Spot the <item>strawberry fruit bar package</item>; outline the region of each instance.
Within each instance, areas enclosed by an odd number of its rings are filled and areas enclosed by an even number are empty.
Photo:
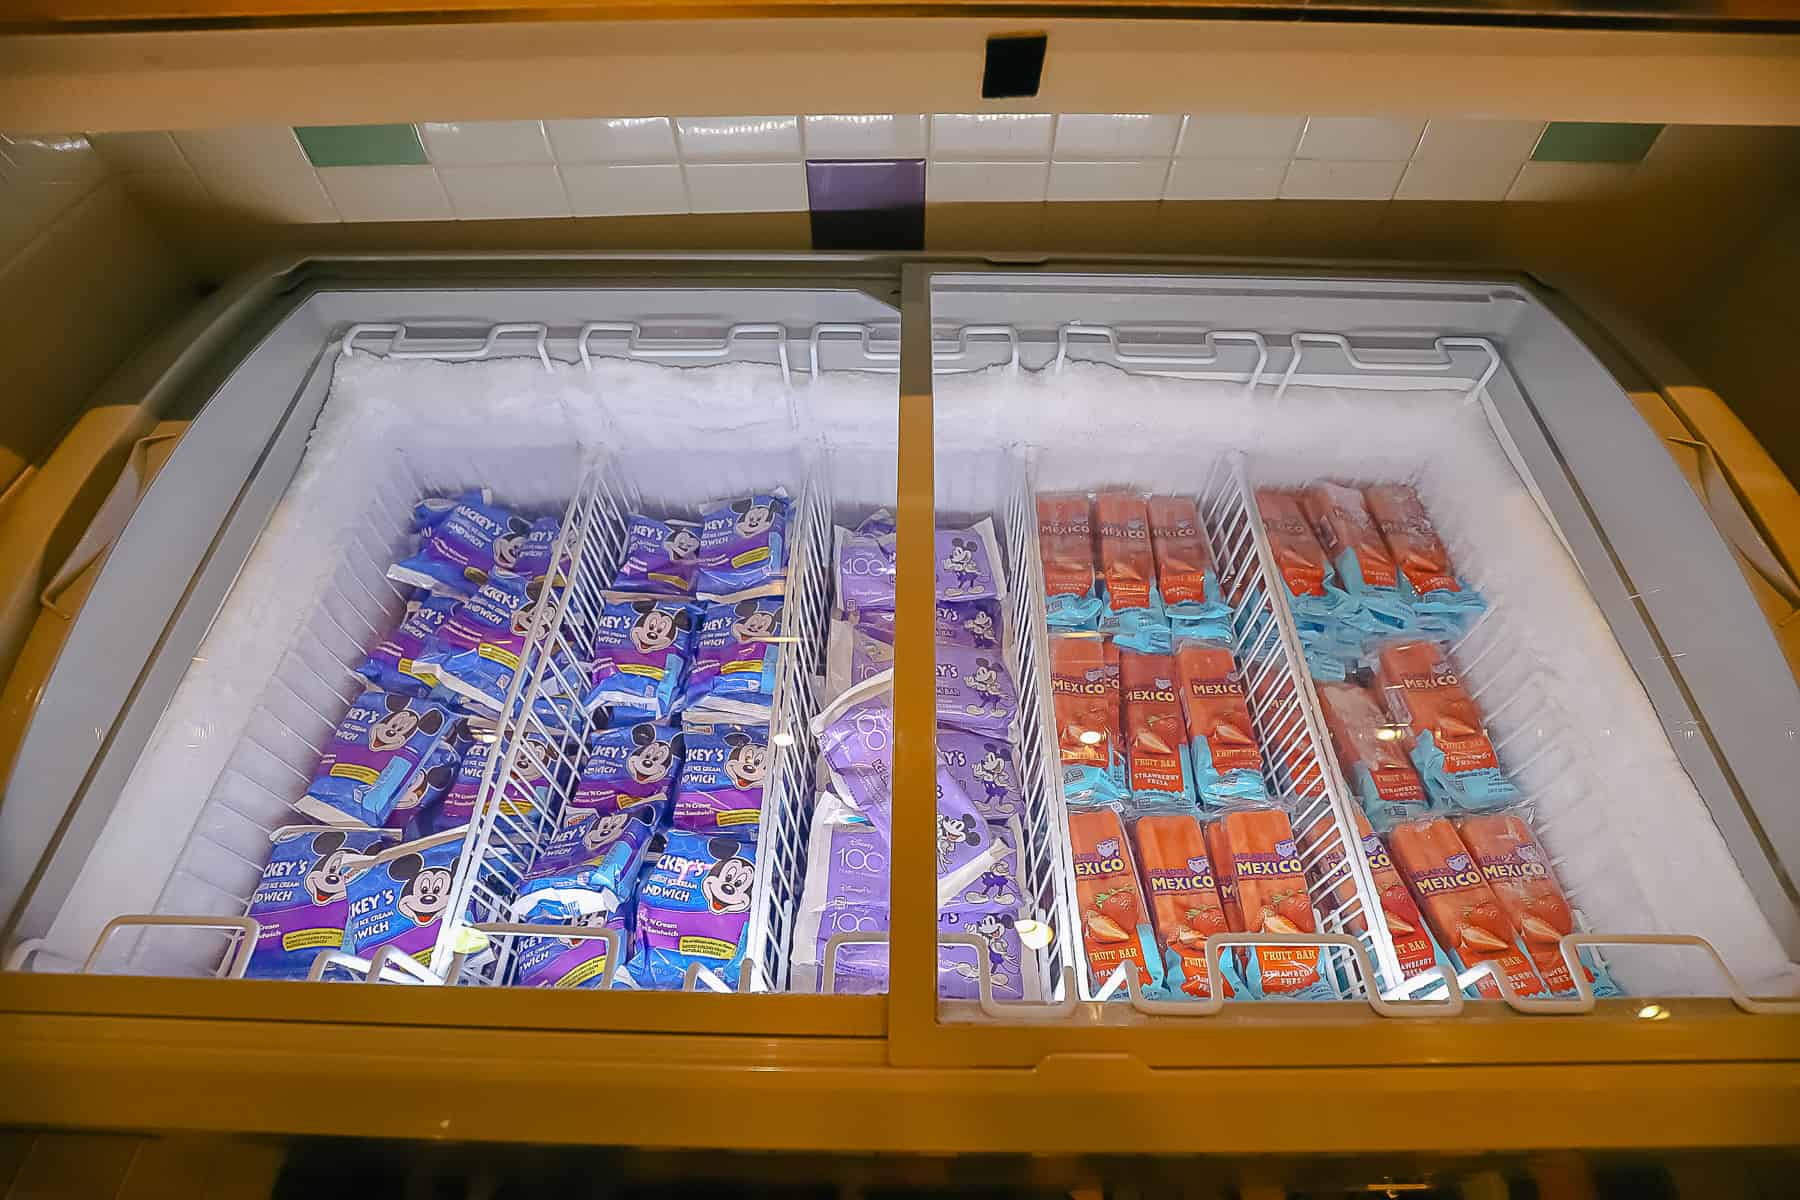
[[[1228,609],[1221,596],[1210,547],[1193,500],[1181,496],[1153,495],[1146,500],[1153,545],[1157,591],[1175,637],[1229,638]]]
[[[1190,745],[1190,761],[1197,798],[1204,808],[1219,808],[1242,803],[1254,803],[1267,799],[1261,757],[1244,690],[1231,651],[1222,641],[1184,642],[1175,655],[1177,679]]]
[[[1343,771],[1363,810],[1382,829],[1397,821],[1423,816],[1428,805],[1424,785],[1402,746],[1405,729],[1392,721],[1375,693],[1358,683],[1317,681],[1315,685],[1336,755]]]
[[[1083,493],[1044,494],[1037,497],[1040,549],[1044,567],[1047,601],[1047,624],[1053,629],[1095,629],[1103,603],[1094,568],[1094,547],[1090,499]]]
[[[1232,932],[1259,934],[1311,934],[1317,932],[1317,921],[1306,887],[1300,854],[1287,813],[1278,808],[1264,807],[1232,810],[1206,826],[1205,840],[1227,922]],[[1223,960],[1228,981],[1238,993],[1257,999],[1275,997],[1316,1000],[1339,998],[1336,988],[1320,971],[1320,947],[1308,945],[1263,945],[1237,948]]]
[[[1388,834],[1387,841],[1394,864],[1405,879],[1438,943],[1459,973],[1483,962],[1491,962],[1521,996],[1540,995],[1545,987],[1519,945],[1511,922],[1451,823],[1440,817],[1399,824]],[[1485,974],[1464,992],[1472,997],[1500,999],[1500,990]]]
[[[1169,632],[1155,585],[1155,566],[1148,511],[1144,496],[1124,492],[1103,492],[1096,497],[1094,509],[1099,533],[1100,560],[1107,598],[1100,614],[1100,631],[1113,635],[1121,645],[1152,652],[1168,653],[1171,647]]]
[[[1415,615],[1422,626],[1438,622],[1452,630],[1486,607],[1480,595],[1458,580],[1448,553],[1426,509],[1413,487],[1406,484],[1381,484],[1365,488],[1363,493],[1373,520],[1385,540],[1399,573],[1399,587],[1412,596]]]
[[[1384,921],[1394,944],[1403,979],[1410,979],[1440,965],[1449,968],[1406,886],[1394,866],[1388,850],[1359,809],[1356,813],[1360,850],[1372,876]],[[1332,815],[1327,811],[1301,835],[1301,849],[1309,855],[1323,846],[1332,846],[1320,853],[1312,869],[1316,879],[1329,878],[1345,860],[1344,843],[1338,836]],[[1334,911],[1347,905],[1356,895],[1355,881],[1348,870],[1343,871],[1327,902]],[[1368,927],[1364,914],[1358,913],[1345,921],[1347,931],[1360,934]],[[1387,987],[1398,981],[1383,980]]]
[[[1071,808],[1068,821],[1079,911],[1084,946],[1096,988],[1104,988],[1108,979],[1121,967],[1133,973],[1141,991],[1157,995],[1162,989],[1162,961],[1156,946],[1118,807],[1106,806]]]
[[[1359,653],[1361,637],[1346,638],[1341,619],[1356,609],[1356,601],[1338,585],[1324,550],[1293,493],[1273,488],[1258,488],[1255,494],[1257,509],[1269,541],[1275,563],[1290,596],[1289,604],[1310,670],[1318,678],[1343,679],[1345,672],[1343,660]]]
[[[1551,992],[1568,995],[1576,990],[1560,945],[1561,937],[1575,930],[1570,905],[1550,870],[1549,858],[1524,819],[1511,813],[1466,817],[1456,822],[1459,836],[1523,942],[1526,951]],[[1598,998],[1622,995],[1622,991],[1585,947],[1578,952],[1593,991]]]
[[[1177,685],[1174,659],[1168,655],[1125,650],[1119,653],[1124,732],[1127,745],[1129,782],[1133,802],[1150,807],[1175,805],[1191,809],[1195,801],[1186,731]]]
[[[1361,494],[1356,488],[1321,481],[1308,487],[1301,497],[1302,508],[1313,527],[1341,585],[1359,602],[1355,610],[1343,618],[1354,628],[1373,634],[1403,632],[1413,618],[1407,596],[1400,589],[1395,561]]]
[[[1520,793],[1501,769],[1477,707],[1437,643],[1417,640],[1385,643],[1379,650],[1376,670],[1391,715],[1408,727],[1408,751],[1432,802],[1467,812],[1493,811],[1513,803]]]
[[[1120,653],[1113,643],[1096,635],[1065,635],[1051,639],[1051,679],[1065,797],[1074,802],[1101,802],[1122,798],[1127,792],[1126,749],[1120,726]]]
[[[1138,863],[1150,902],[1152,928],[1162,957],[1166,991],[1171,997],[1181,995],[1204,999],[1211,994],[1206,954],[1206,937],[1231,930],[1222,907],[1199,819],[1191,813],[1160,813],[1141,817],[1132,828]],[[1224,994],[1228,998],[1234,994],[1226,982]]]

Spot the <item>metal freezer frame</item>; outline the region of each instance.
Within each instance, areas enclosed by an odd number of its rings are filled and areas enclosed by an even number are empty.
[[[1599,1019],[1556,1022],[1485,1010],[1446,1021],[1385,1021],[1363,1003],[1255,1008],[1199,1021],[1145,1021],[1113,1026],[949,1026],[939,1021],[930,971],[900,968],[891,997],[608,995],[600,1013],[590,996],[490,989],[338,988],[322,1021],[315,990],[269,983],[0,974],[9,1074],[32,1085],[12,1089],[0,1119],[82,1125],[618,1141],[841,1148],[1135,1150],[1395,1148],[1670,1144],[1671,1124],[1607,1110],[1602,1086],[1647,1089],[1683,1112],[1676,1136],[1703,1145],[1791,1139],[1800,1016],[1747,1016],[1723,1000],[1679,1001],[1672,1020],[1633,1020],[1639,1002],[1607,1002]],[[931,275],[991,271],[1015,277],[1090,272],[1316,278],[1338,272],[1156,260],[1014,264],[856,256],[574,256],[330,260],[286,264],[247,284],[217,325],[239,325],[242,348],[316,294],[337,289],[679,286],[850,287],[900,305],[901,554],[929,545],[932,524]],[[511,1094],[522,1105],[549,1072],[592,1058],[634,1101],[610,1108],[604,1127],[575,1113],[488,1129],[449,1078],[482,1077],[484,1101]],[[1333,1104],[1326,1135],[1316,1120],[1270,1129],[1248,1103],[1198,1137],[1181,1111],[1195,1095],[1313,1095],[1322,1106],[1354,1067],[1357,1088],[1394,1094],[1393,1105]],[[895,956],[925,961],[935,934],[929,915],[922,830],[895,846]],[[1428,1112],[1483,1088],[1511,1115],[1505,1133],[1392,1121],[1394,1107]],[[1538,435],[1530,451],[1569,484],[1557,503],[1593,529],[1590,506],[1529,406],[1514,414]],[[384,1114],[375,1124],[306,1100],[351,1075],[368,1081]],[[901,579],[901,636],[929,627],[930,589],[916,572]],[[897,692],[901,727],[927,728],[930,687],[903,675]],[[1099,1094],[1134,1101],[1131,1123],[1082,1121],[1077,1114]],[[1621,614],[1654,630],[1623,585],[1610,598],[1589,578],[1618,634]],[[930,771],[930,746],[902,738],[895,758],[898,778]],[[1491,274],[1467,282],[1533,296],[1530,282]],[[1617,549],[1597,537],[1585,550],[1622,571]],[[1358,274],[1404,288],[1410,280],[1383,269]],[[1671,502],[1705,516],[1681,488]],[[1569,1067],[1578,1067],[1583,1089],[1566,1089]],[[1732,569],[1712,582],[1742,588]]]

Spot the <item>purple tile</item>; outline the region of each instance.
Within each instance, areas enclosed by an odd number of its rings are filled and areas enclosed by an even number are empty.
[[[923,249],[925,168],[923,159],[901,160],[810,160],[806,163],[814,248],[819,249]]]

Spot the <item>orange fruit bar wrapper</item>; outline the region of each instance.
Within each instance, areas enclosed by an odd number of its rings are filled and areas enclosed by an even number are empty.
[[[1436,960],[1435,949],[1416,904],[1395,867],[1386,846],[1375,833],[1360,810],[1355,811],[1360,849],[1370,870],[1384,920],[1388,928],[1404,978],[1410,978],[1434,967]],[[1327,844],[1332,847],[1321,854],[1313,868],[1316,878],[1327,878],[1344,862],[1345,846],[1330,812],[1323,813],[1302,835],[1301,846],[1309,852]],[[1328,897],[1333,911],[1343,908],[1357,895],[1353,876],[1346,869]],[[1361,934],[1367,927],[1364,913],[1358,913],[1345,921],[1346,930]]]
[[[1183,759],[1187,733],[1176,686],[1175,665],[1172,656],[1126,651],[1119,652],[1120,672],[1130,785],[1134,794],[1163,793],[1175,798],[1192,796]]]
[[[1165,604],[1204,603],[1213,598],[1207,595],[1207,572],[1212,568],[1212,554],[1193,500],[1185,497],[1162,495],[1148,497],[1146,506],[1152,537],[1156,576]]]
[[[1528,996],[1542,993],[1544,985],[1517,944],[1512,924],[1454,827],[1446,818],[1404,822],[1391,830],[1387,840],[1394,863],[1406,881],[1438,943],[1459,958],[1465,967],[1491,961],[1519,994]],[[1496,1000],[1501,994],[1493,981],[1485,976],[1476,983],[1481,996]]]
[[[1090,500],[1084,493],[1038,495],[1037,500],[1040,545],[1048,595],[1086,595],[1092,587],[1094,579],[1094,551]]]
[[[1574,931],[1570,905],[1550,870],[1549,858],[1524,820],[1509,814],[1469,816],[1455,823],[1460,837],[1524,944],[1525,949],[1552,992],[1568,992],[1574,985],[1560,949],[1560,937]],[[1593,982],[1592,972],[1586,972],[1589,983]]]
[[[1205,740],[1210,751],[1212,767],[1221,774],[1236,770],[1261,771],[1262,759],[1243,686],[1231,650],[1220,643],[1193,642],[1182,644],[1174,657],[1188,736]]]
[[[1344,566],[1346,551],[1354,550],[1366,586],[1373,588],[1396,588],[1398,577],[1393,557],[1360,492],[1354,488],[1322,481],[1308,487],[1302,495],[1302,508],[1318,535],[1329,561]]]
[[[1160,958],[1152,962],[1146,947],[1153,947],[1144,902],[1118,810],[1108,807],[1070,810],[1068,821],[1083,942],[1096,984],[1103,984],[1122,963],[1131,965],[1142,988],[1160,978]]]
[[[1422,805],[1426,800],[1424,785],[1406,753],[1401,733],[1383,708],[1378,697],[1369,688],[1350,682],[1314,681],[1335,753],[1347,779],[1364,804]]]
[[[1276,565],[1292,595],[1325,595],[1325,579],[1330,578],[1330,567],[1323,548],[1305,517],[1298,499],[1292,493],[1270,488],[1258,488],[1255,495],[1258,511],[1270,541]]]
[[[1192,813],[1146,815],[1137,821],[1133,831],[1139,865],[1150,900],[1152,926],[1159,949],[1178,958],[1182,974],[1181,992],[1201,999],[1210,995],[1205,943],[1208,935],[1230,931],[1217,889],[1200,822]],[[1225,983],[1225,996],[1233,995],[1229,984]]]
[[[1369,511],[1399,569],[1419,595],[1434,590],[1460,591],[1449,556],[1423,504],[1412,487],[1406,484],[1379,484],[1362,489]]]
[[[1447,769],[1453,773],[1485,769],[1498,770],[1498,760],[1477,707],[1437,644],[1425,640],[1390,642],[1380,647],[1376,673],[1393,717],[1407,724],[1412,740],[1428,732],[1445,756]]]
[[[1299,851],[1286,812],[1271,807],[1230,811],[1206,827],[1206,843],[1228,924],[1233,932],[1299,934],[1316,933],[1317,921],[1306,889]],[[1311,946],[1261,946],[1248,949],[1258,957],[1264,992],[1273,995],[1300,991],[1320,984],[1319,949]]]
[[[1124,745],[1120,728],[1121,687],[1119,650],[1111,641],[1095,636],[1066,636],[1051,638],[1051,677],[1059,745],[1062,763],[1105,768],[1123,759]]]
[[[1149,607],[1154,564],[1147,508],[1143,496],[1129,493],[1105,492],[1096,497],[1094,509],[1099,531],[1100,560],[1108,590],[1108,603],[1113,611]]]

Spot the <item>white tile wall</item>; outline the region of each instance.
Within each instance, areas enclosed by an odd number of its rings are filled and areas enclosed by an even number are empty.
[[[1181,128],[1181,118],[1173,115],[1137,114],[1062,114],[1057,118],[1053,146],[1053,159],[1057,161],[1125,161],[1147,158],[1167,158],[1172,154]]]
[[[1408,165],[1393,198],[1400,200],[1447,201],[1498,201],[1504,199],[1520,170],[1520,164],[1509,160],[1415,161]]]
[[[1323,200],[1387,200],[1392,198],[1406,166],[1405,162],[1361,162],[1311,161],[1298,159],[1291,162],[1284,176],[1279,195],[1281,199]]]
[[[431,166],[367,166],[319,168],[317,172],[337,209],[347,221],[449,220],[454,215],[444,188],[436,172]]]
[[[1289,163],[1287,159],[1175,159],[1163,197],[1170,200],[1263,200],[1277,198]]]
[[[1162,196],[1170,162],[1168,157],[1109,162],[1055,162],[1051,164],[1046,199],[1053,201],[1134,201],[1159,200]]]
[[[799,121],[797,116],[765,116],[761,117],[720,117],[680,118],[675,121],[681,156],[688,162],[769,162],[784,160],[799,161],[801,156]]]
[[[1177,152],[1180,157],[1208,157],[1224,159],[1278,159],[1284,162],[1292,156],[1306,123],[1306,117],[1259,117],[1190,115],[1185,120]]]
[[[547,121],[545,126],[557,160],[566,164],[611,163],[675,163],[678,158],[672,119],[665,117],[626,117]]]
[[[926,119],[922,114],[893,114],[833,115],[804,116],[802,127],[805,158],[814,159],[859,159],[922,158],[926,156],[928,139]]]
[[[949,162],[933,161],[928,163],[926,193],[928,202],[994,201],[999,202],[1036,202],[1045,200],[1050,165],[1046,162]]]
[[[1051,114],[983,113],[979,114],[934,114],[931,125],[931,157],[935,160],[965,162],[1016,160],[1049,160],[1054,135],[1055,117]]]
[[[1425,122],[1374,118],[1311,117],[1307,121],[1296,152],[1296,158],[1356,162],[1392,161],[1404,162],[1412,156],[1424,130]]]
[[[456,218],[466,220],[570,216],[571,210],[557,166],[504,166],[440,167],[437,171]],[[370,168],[374,170],[392,170],[397,168]]]
[[[688,163],[684,168],[690,209],[694,212],[765,212],[804,211],[808,207],[805,168],[801,161],[779,163]]]
[[[484,166],[526,164],[552,164],[554,160],[542,121],[491,121],[452,123],[420,123],[417,128],[431,163],[440,167]]]
[[[682,169],[678,164],[593,164],[564,166],[560,169],[573,216],[611,216],[688,213],[689,209]]]
[[[1284,115],[981,112],[688,117],[642,116],[556,120],[422,123],[418,128],[430,165],[314,168],[290,128],[274,126],[97,134],[0,134],[0,181],[16,177],[0,200],[0,222],[14,241],[109,169],[131,193],[159,208],[188,211],[213,206],[270,222],[629,215],[654,213],[803,210],[807,204],[804,159],[926,158],[928,201],[1387,200],[1469,201],[1574,199],[1610,194],[1656,165],[1530,163],[1543,122]],[[1680,143],[1675,129],[1657,147]]]

